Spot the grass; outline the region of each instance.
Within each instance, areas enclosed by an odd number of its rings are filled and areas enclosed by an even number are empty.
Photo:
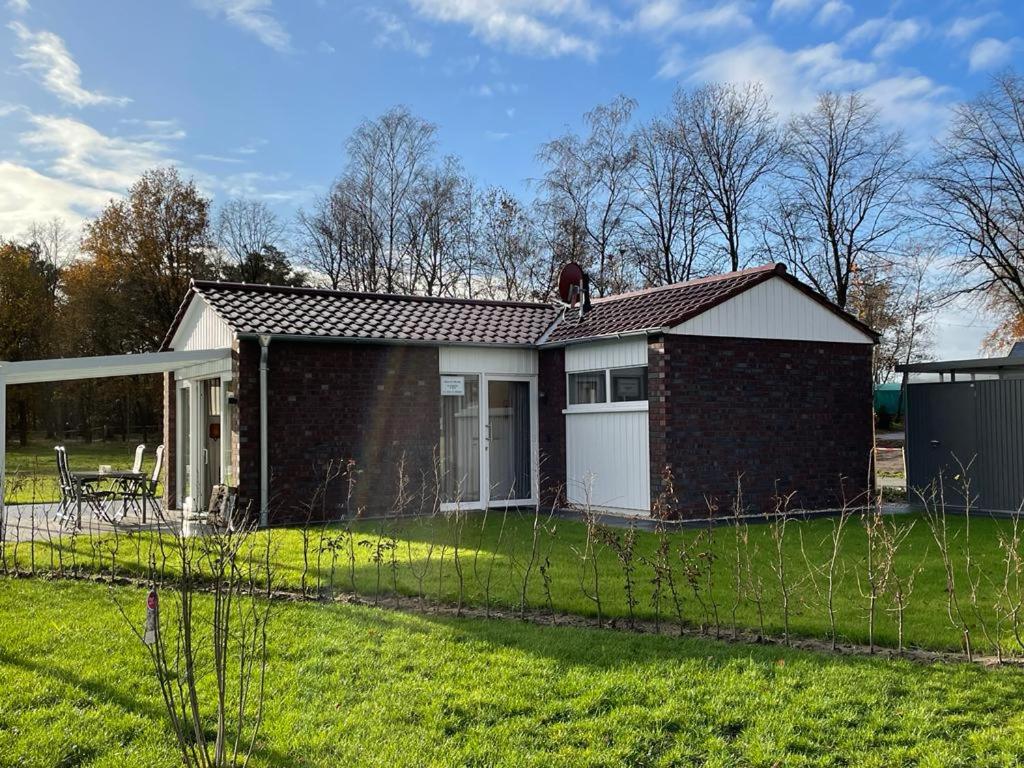
[[[586,530],[582,522],[554,520],[538,536],[538,556],[530,568],[534,515],[493,513],[467,516],[460,527],[446,516],[358,523],[350,540],[343,527],[311,528],[304,558],[303,533],[291,527],[257,534],[257,542],[270,535],[277,583],[287,588],[329,592],[354,591],[389,604],[416,601],[455,603],[461,600],[453,544],[460,539],[461,598],[465,605],[518,609],[527,572],[526,604],[529,609],[547,609],[546,580],[554,611],[596,618],[596,604],[583,593],[580,553],[585,547]],[[691,529],[670,533],[671,562],[687,625],[708,624],[712,595],[720,618],[720,632],[727,635],[736,628],[760,630],[760,618],[749,583],[761,584],[764,630],[777,638],[782,632],[780,589],[773,569],[774,551],[769,526],[749,526],[750,577],[744,572],[738,599],[735,581],[736,529],[728,525],[714,529],[709,550],[714,568],[713,589],[709,592],[701,578],[699,601],[688,584],[678,552],[708,533]],[[900,522],[913,525],[896,561],[901,574],[917,573],[906,613],[906,644],[932,650],[960,650],[961,634],[948,618],[945,571],[926,519],[905,515]],[[976,650],[991,651],[996,637],[1010,655],[1022,652],[1006,625],[996,628],[995,605],[1005,566],[998,539],[1009,531],[1009,521],[974,516],[970,523],[971,544],[979,581],[975,605],[970,605],[962,554],[967,532],[964,517],[949,516],[948,524],[957,564],[957,589]],[[834,520],[820,519],[788,524],[784,552],[792,598],[790,626],[795,635],[824,638],[830,633],[822,570],[828,560]],[[28,570],[33,557],[37,570],[70,565],[73,557],[78,568],[109,570],[115,550],[117,571],[142,575],[155,544],[152,538],[121,535],[117,538],[83,536],[34,544],[7,542],[5,562]],[[866,533],[856,517],[848,522],[836,570],[834,609],[839,641],[867,643]],[[636,531],[634,573],[636,618],[655,618],[652,560],[660,539],[653,533]],[[597,556],[604,619],[624,620],[628,615],[623,567],[610,548],[600,547]],[[883,597],[878,605],[875,641],[894,648],[897,642],[896,619],[890,599]],[[671,600],[665,588],[658,612],[667,626],[676,620]],[[373,561],[379,544],[394,541],[394,550],[383,550],[380,565]],[[350,545],[355,557],[354,583],[347,562]],[[484,586],[490,581],[489,601]]]
[[[510,621],[438,618],[348,606],[283,603],[272,613],[265,726],[254,762],[258,766],[504,766],[1011,766],[1024,761],[1024,718],[1019,705],[1024,673],[1011,669],[988,670],[965,664],[931,665],[831,656],[773,648],[573,628],[550,628]],[[0,579],[0,766],[179,766],[147,658],[114,606],[113,598],[143,613],[144,591],[82,583]]]
[[[26,446],[11,444],[7,448],[8,503],[56,502],[60,496],[54,449],[56,443],[33,440]],[[69,466],[72,471],[96,471],[100,465],[109,465],[117,469],[129,470],[134,460],[134,452],[138,442],[111,442],[95,441],[91,443],[77,442],[66,442],[68,453]],[[155,449],[154,445],[147,447],[143,468],[144,473],[152,471]]]

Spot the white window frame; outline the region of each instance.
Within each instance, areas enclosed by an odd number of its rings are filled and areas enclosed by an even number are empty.
[[[580,370],[566,371],[565,378],[566,407],[562,414],[580,413],[649,411],[649,390],[650,386],[649,373],[649,365],[631,365],[609,366],[602,368],[592,368]],[[622,370],[640,368],[648,368],[648,397],[642,400],[612,402],[611,375],[612,370]],[[603,370],[605,378],[605,401],[598,403],[576,404],[569,404],[569,397],[571,390],[570,377],[577,374],[596,373]]]

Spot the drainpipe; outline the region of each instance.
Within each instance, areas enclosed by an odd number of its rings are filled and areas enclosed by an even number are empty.
[[[6,377],[0,374],[0,542],[4,541],[6,521],[4,501],[6,490],[6,471],[5,467],[6,457]]]
[[[260,365],[259,372],[260,394],[260,526],[267,527],[269,523],[269,467],[267,378],[270,336],[262,334],[259,338],[260,348]]]

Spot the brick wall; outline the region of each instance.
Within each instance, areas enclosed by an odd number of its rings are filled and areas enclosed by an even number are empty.
[[[305,520],[309,506],[332,463],[343,468],[347,459],[354,459],[358,470],[352,505],[372,515],[391,511],[398,489],[399,465],[404,456],[410,494],[418,495],[424,477],[433,479],[433,454],[439,441],[438,352],[432,347],[329,343],[275,341],[270,344],[268,382],[270,492],[271,523]],[[245,339],[240,344],[238,451],[240,497],[253,499],[255,509],[259,503],[259,344]],[[317,500],[312,519],[339,516],[345,509],[347,485],[340,477],[328,485],[326,496]]]
[[[726,514],[735,494],[737,473],[742,473],[742,487],[748,511],[770,511],[774,492],[795,493],[790,507],[808,509],[833,507],[841,501],[844,486],[848,498],[862,492],[867,482],[873,441],[871,364],[873,348],[867,345],[667,335],[649,343],[651,471],[652,500],[661,492],[661,474],[666,464],[672,467],[678,511],[683,516],[707,515],[707,496]]]
[[[538,416],[540,467],[540,482],[541,502],[546,506],[557,502],[556,493],[561,488],[563,498],[566,479],[566,448],[565,417],[562,412],[566,406],[565,359],[563,348],[541,349],[538,361],[538,387],[539,411]]]
[[[237,434],[233,434],[234,445],[235,481],[238,487],[238,501],[239,509],[249,508],[253,513],[258,514],[260,503],[260,480],[259,405],[260,401],[259,374],[260,349],[258,342],[252,339],[240,339],[237,343],[237,355],[235,385],[237,420]]]

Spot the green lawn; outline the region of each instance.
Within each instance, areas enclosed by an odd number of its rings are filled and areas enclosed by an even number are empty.
[[[54,447],[58,443],[33,440],[25,447],[13,443],[7,447],[8,503],[52,502],[60,499]],[[96,471],[100,465],[110,465],[116,469],[129,470],[134,462],[134,454],[138,441],[125,443],[117,441],[110,442],[96,441],[91,443],[77,442],[66,442],[70,470],[75,471]],[[143,471],[151,472],[156,448],[154,444],[147,447]]]
[[[579,766],[1012,766],[1024,762],[1024,673],[1008,668],[988,670],[966,664],[932,665],[832,656],[764,647],[583,629],[539,627],[514,621],[432,618],[354,606],[282,603],[272,614],[265,726],[254,764],[282,766],[566,765]],[[113,596],[143,612],[143,591],[81,583],[0,579],[0,766],[174,766],[178,763],[146,655],[114,607]]]
[[[256,543],[270,536],[276,582],[283,587],[326,593],[352,590],[348,551],[355,551],[354,591],[388,604],[420,601],[438,602],[468,605],[519,608],[525,578],[527,608],[538,610],[552,609],[596,619],[597,605],[583,591],[592,591],[592,573],[583,567],[579,553],[585,549],[586,530],[582,522],[563,520],[551,523],[538,535],[538,556],[530,567],[534,516],[492,513],[485,518],[472,514],[459,526],[444,516],[399,521],[359,523],[350,540],[344,528],[314,528],[309,532],[305,558],[301,530],[290,528],[256,534]],[[685,623],[692,628],[712,624],[717,609],[720,634],[730,635],[733,626],[760,631],[762,617],[766,632],[778,638],[782,631],[781,591],[774,569],[774,544],[768,526],[749,526],[749,547],[739,550],[744,561],[739,597],[735,588],[736,530],[728,525],[715,529],[709,547],[705,532],[687,529],[668,536],[669,557]],[[991,651],[997,638],[1009,655],[1022,655],[1007,623],[998,626],[996,610],[1005,567],[998,539],[1011,531],[1009,522],[976,517],[971,520],[972,557],[977,588],[972,605],[964,568],[965,519],[950,516],[948,528],[956,563],[957,593],[977,651]],[[905,644],[935,650],[960,650],[961,634],[948,618],[945,571],[926,520],[905,515],[901,524],[915,523],[896,559],[898,573],[916,575],[905,613]],[[830,632],[825,587],[833,520],[820,519],[790,524],[783,544],[790,595],[790,629],[795,635],[828,637]],[[143,574],[155,547],[153,539],[122,535],[117,538],[39,541],[32,551],[26,543],[6,545],[5,562],[27,569],[33,556],[37,570],[59,566],[109,570],[113,561],[118,572]],[[850,520],[835,570],[834,612],[839,639],[863,644],[868,638],[865,530],[857,518]],[[661,607],[655,612],[652,560],[660,539],[653,533],[637,532],[632,576],[636,618],[651,620],[660,612],[664,633],[672,632],[676,609],[663,580]],[[597,550],[602,616],[622,622],[628,615],[624,570],[613,550],[604,545]],[[679,551],[703,547],[710,553],[713,566],[711,590],[702,574],[694,594]],[[896,646],[896,616],[890,596],[883,596],[878,602],[876,643]],[[453,546],[460,540],[458,569]],[[381,551],[379,567],[373,558]]]

